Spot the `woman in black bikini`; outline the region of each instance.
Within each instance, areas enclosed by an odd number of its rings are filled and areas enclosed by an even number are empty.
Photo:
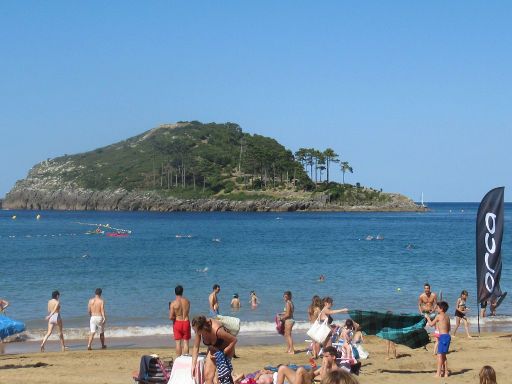
[[[468,296],[468,292],[464,289],[457,301],[456,305],[455,314],[456,325],[452,335],[454,337],[460,325],[461,321],[465,323],[464,324],[465,330],[468,338],[472,338],[469,332],[469,322],[465,315],[469,312],[469,308],[466,305],[466,301]]]
[[[226,330],[220,321],[202,316],[196,316],[192,321],[192,326],[195,332],[195,337],[192,355],[192,374],[194,378],[201,340],[208,348],[208,352],[205,361],[204,373],[205,379],[205,384],[213,384],[216,368],[216,364],[215,353],[219,351],[223,352],[227,359],[230,361],[234,354],[237,338],[229,333]]]

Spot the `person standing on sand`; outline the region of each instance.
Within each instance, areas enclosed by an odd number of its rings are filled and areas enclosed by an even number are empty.
[[[337,310],[332,309],[333,301],[332,297],[323,297],[322,302],[323,306],[319,314],[319,319],[321,323],[327,319],[328,325],[332,325],[333,319],[331,315],[344,313],[343,314],[349,313],[347,308],[339,309],[335,309]],[[330,332],[326,339],[322,344],[324,346],[328,346],[332,344],[331,335],[332,337],[332,332]]]
[[[191,327],[189,319],[190,305],[190,301],[183,296],[183,288],[180,284],[175,287],[175,293],[176,297],[175,300],[169,303],[169,318],[173,323],[173,333],[176,344],[176,355],[179,356],[189,353],[189,344],[191,337]]]
[[[234,354],[237,338],[229,333],[220,321],[211,318],[209,319],[204,316],[195,316],[192,321],[192,326],[195,332],[195,337],[192,354],[191,376],[195,376],[200,345],[202,340],[204,345],[208,347],[208,352],[204,362],[204,384],[213,384],[216,370],[218,371],[219,384],[230,383],[234,383],[231,374],[232,369],[231,360]]]
[[[431,288],[429,283],[424,283],[424,292],[419,296],[418,303],[418,309],[420,314],[430,314],[434,312],[436,308],[437,304],[437,296],[435,292],[431,292]]]
[[[287,353],[291,354],[295,354],[292,335],[292,329],[295,323],[293,316],[294,312],[294,305],[292,301],[292,293],[289,291],[285,291],[283,297],[285,303],[284,312],[280,314],[281,321],[284,321],[284,337],[286,341],[287,345]]]
[[[466,305],[468,294],[467,290],[463,290],[459,298],[457,299],[455,313],[456,324],[452,336],[456,336],[455,335],[460,325],[461,321],[465,323],[464,324],[465,330],[468,338],[472,338],[469,332],[469,322],[466,316],[467,312],[468,314],[469,309]]]
[[[425,313],[424,315],[429,326],[438,328],[439,332],[439,337],[437,355],[437,371],[435,377],[448,377],[447,360],[446,354],[448,353],[451,339],[450,332],[450,318],[446,313],[449,307],[448,303],[442,301],[437,304],[436,309],[438,313],[435,318],[431,321],[429,314]]]
[[[45,352],[45,344],[47,340],[52,333],[56,324],[59,329],[59,336],[61,344],[61,350],[65,351],[66,347],[64,342],[63,329],[63,325],[61,315],[60,316],[61,307],[59,299],[60,299],[60,295],[59,291],[52,291],[52,298],[48,302],[48,309],[49,315],[44,318],[48,321],[48,330],[42,341],[40,348],[41,352]]]
[[[218,297],[217,296],[220,291],[220,285],[216,284],[214,284],[212,288],[212,292],[209,296],[209,300],[210,316],[214,318],[218,315],[220,314],[219,307]]]
[[[87,349],[92,351],[92,344],[95,333],[98,331],[102,347],[102,349],[106,349],[104,333],[106,318],[104,306],[104,301],[101,296],[102,294],[102,289],[98,287],[95,291],[95,297],[91,298],[88,303],[88,312],[90,316],[90,332]]]
[[[308,309],[308,319],[311,325],[319,318],[321,311],[323,307],[322,299],[317,295],[312,296],[312,301]],[[321,347],[320,343],[316,342],[313,340],[311,344],[311,352],[314,359],[318,358]]]

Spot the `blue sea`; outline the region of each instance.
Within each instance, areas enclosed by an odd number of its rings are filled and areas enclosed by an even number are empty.
[[[103,288],[108,320],[108,337],[170,334],[167,303],[174,298],[174,286],[182,284],[192,304],[192,314],[207,314],[209,294],[214,283],[222,286],[219,297],[221,313],[241,317],[243,333],[274,333],[273,316],[283,309],[283,291],[292,290],[299,330],[308,328],[306,311],[313,295],[334,297],[334,307],[399,312],[417,312],[417,298],[427,281],[453,307],[461,290],[468,289],[471,318],[476,325],[475,228],[478,203],[431,203],[426,213],[198,213],[15,211],[0,211],[0,296],[10,301],[8,316],[26,322],[28,339],[40,339],[46,328],[46,306],[53,290],[61,291],[62,314],[67,338],[81,337],[88,332],[87,302],[97,287]],[[501,286],[504,291],[512,288],[512,227],[511,204],[505,204],[505,231],[502,249],[503,267]],[[509,331],[512,327],[512,299],[507,298],[498,310],[498,317],[480,320],[483,329]],[[96,228],[95,223],[132,231],[128,237],[110,237],[85,233]],[[234,314],[228,305],[234,293],[240,294],[242,308]],[[249,292],[255,290],[261,303],[255,310],[249,306]],[[319,281],[320,274],[326,277],[324,282]]]

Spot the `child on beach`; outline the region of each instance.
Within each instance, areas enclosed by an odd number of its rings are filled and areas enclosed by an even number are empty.
[[[321,382],[321,384],[357,384],[359,383],[357,379],[353,375],[349,373],[344,371],[339,370],[337,371],[333,371],[327,374],[327,375]]]
[[[497,384],[496,377],[496,373],[494,369],[490,366],[486,365],[487,366],[483,366],[479,374],[480,384]]]
[[[466,316],[467,312],[468,314],[469,309],[466,305],[466,301],[469,293],[465,290],[463,290],[459,298],[457,299],[455,313],[456,323],[455,328],[452,334],[454,336],[459,328],[461,321],[463,321],[466,332],[468,338],[471,338],[471,335],[469,333],[469,322]]]
[[[437,355],[437,371],[435,377],[448,377],[447,363],[447,359],[446,355],[448,352],[451,339],[450,332],[450,319],[446,312],[450,306],[444,301],[442,301],[437,304],[436,312],[438,313],[432,321],[428,315],[429,314],[425,314],[425,318],[429,326],[436,327],[439,331]]]

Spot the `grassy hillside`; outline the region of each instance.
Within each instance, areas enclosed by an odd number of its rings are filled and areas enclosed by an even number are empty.
[[[161,193],[182,197],[206,196],[222,192],[262,190],[269,187],[290,186],[297,188],[306,188],[312,184],[301,164],[295,161],[292,153],[273,139],[261,136],[244,133],[238,125],[230,123],[223,124],[191,122],[183,122],[170,125],[163,125],[127,140],[88,152],[75,155],[67,155],[51,160],[52,167],[46,168],[48,172],[58,172],[60,180],[84,188],[98,190],[121,188],[128,190],[155,190]]]

